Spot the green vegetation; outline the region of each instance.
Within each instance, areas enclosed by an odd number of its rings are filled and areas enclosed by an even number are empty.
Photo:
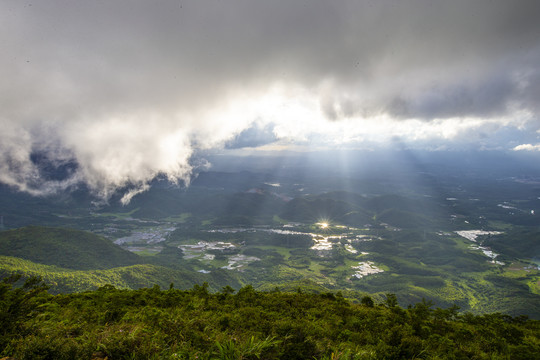
[[[53,293],[77,292],[96,289],[108,284],[125,289],[135,289],[157,285],[165,288],[173,281],[179,289],[188,289],[207,280],[213,292],[227,285],[237,288],[250,284],[256,289],[269,291],[276,288],[285,291],[293,291],[299,287],[309,292],[320,293],[341,291],[348,297],[359,301],[367,294],[381,300],[387,292],[396,293],[402,306],[429,298],[436,306],[447,307],[455,303],[464,310],[476,313],[502,312],[512,316],[525,315],[540,320],[540,295],[537,290],[540,272],[531,262],[523,261],[503,266],[493,264],[479,251],[470,249],[471,241],[451,234],[438,234],[426,231],[381,229],[361,230],[333,224],[323,229],[319,225],[307,224],[287,225],[290,233],[272,232],[270,228],[244,228],[245,231],[217,227],[200,229],[192,225],[182,224],[159,242],[160,253],[150,256],[138,256],[125,250],[98,236],[80,231],[55,228],[29,227],[0,233],[0,245],[9,256],[0,256],[0,275],[20,274],[25,278],[41,275],[51,287]],[[312,232],[335,237],[331,250],[313,250]],[[225,249],[190,250],[182,246],[199,246],[199,242],[205,244],[227,243],[232,247]],[[357,277],[355,267],[361,264],[371,264],[382,271]],[[153,236],[166,226],[157,226],[154,222],[140,231]],[[137,243],[137,248],[153,250],[156,244]]]
[[[515,228],[499,236],[490,238],[485,241],[485,243],[495,250],[512,258],[526,259],[533,254],[540,254],[540,243],[538,233],[536,230]]]
[[[139,261],[137,256],[113,244],[106,239],[88,232],[70,229],[41,227],[37,226],[30,226],[23,228],[0,232],[0,254],[25,259],[44,264],[81,270],[104,269],[135,264]]]
[[[188,288],[199,282],[209,279],[209,277],[192,271],[184,271],[148,264],[142,264],[102,270],[79,270],[67,269],[54,266],[38,264],[30,261],[10,257],[0,256],[0,276],[5,277],[13,275],[19,275],[26,279],[40,275],[49,286],[52,293],[65,293],[90,290],[109,284],[119,288],[134,289],[156,285],[167,286],[173,281],[182,288]]]
[[[517,182],[511,179],[478,181],[463,173],[457,186],[454,174],[433,178],[425,173],[426,186],[412,187],[400,178],[381,177],[372,181],[347,180],[347,188],[338,188],[343,179],[317,179],[313,177],[282,179],[279,187],[265,185],[273,175],[246,173],[210,173],[201,173],[187,190],[163,183],[135,197],[129,205],[120,206],[115,199],[99,208],[90,206],[88,194],[82,192],[55,198],[35,198],[3,189],[0,211],[9,230],[0,233],[0,272],[3,277],[18,273],[26,278],[40,274],[51,287],[51,293],[75,292],[94,290],[108,283],[125,290],[156,285],[166,287],[172,282],[184,290],[207,281],[212,292],[229,285],[237,289],[250,284],[257,290],[295,291],[298,287],[313,293],[342,292],[348,298],[360,301],[367,294],[380,302],[388,292],[395,293],[402,307],[428,297],[438,307],[448,307],[455,303],[464,310],[477,314],[499,312],[513,316],[524,315],[540,320],[539,219],[540,213],[537,185]],[[476,243],[455,234],[460,230],[502,231],[497,235],[479,237]],[[18,228],[29,223],[47,225]],[[490,251],[497,254],[495,261],[487,255]],[[120,247],[111,243],[119,239]],[[217,243],[228,244],[220,249]]]
[[[91,214],[94,216],[105,217],[110,217],[116,220],[121,220],[131,218],[133,214],[140,210],[138,209],[140,208],[136,208],[128,212],[105,212],[95,213]]]
[[[342,359],[539,359],[539,323],[522,315],[540,320],[539,219],[540,213],[537,185],[517,184],[512,180],[475,182],[461,177],[459,186],[449,177],[438,177],[435,195],[432,184],[414,189],[400,186],[402,179],[350,183],[352,191],[328,191],[336,188],[331,181],[314,181],[312,177],[281,182],[281,187],[263,186],[268,177],[221,173],[202,173],[188,190],[159,185],[133,199],[126,207],[111,205],[91,209],[84,192],[56,199],[36,198],[3,190],[0,211],[9,230],[0,232],[0,301],[0,357],[11,356],[17,359]],[[461,230],[502,231],[470,240],[455,233]],[[50,289],[36,280],[39,275]]]
[[[191,217],[191,213],[182,213],[176,216],[171,216],[165,219],[164,220],[181,224],[186,223],[187,220]]]
[[[299,290],[295,292],[260,292],[247,285],[236,292],[227,285],[215,293],[209,292],[207,284],[196,285],[190,290],[177,290],[172,283],[166,291],[157,286],[135,290],[121,290],[107,284],[95,291],[54,296],[47,293],[46,287],[36,278],[29,279],[20,288],[12,288],[18,279],[11,277],[0,282],[0,355],[19,359],[308,359],[523,359],[532,360],[540,358],[540,322],[522,317],[512,317],[496,313],[477,316],[469,313],[459,314],[455,305],[446,309],[433,308],[432,303],[423,299],[406,309],[399,307],[395,294],[387,294],[384,301],[378,304],[368,296],[364,296],[359,304],[351,303],[339,293],[312,294]]]

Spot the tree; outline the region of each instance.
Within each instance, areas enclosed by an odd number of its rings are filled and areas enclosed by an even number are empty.
[[[397,306],[398,304],[397,297],[395,294],[391,293],[387,293],[386,296],[385,305],[390,308],[393,308]]]
[[[361,302],[361,304],[368,307],[372,307],[374,306],[374,302],[371,297],[366,295],[367,296],[362,297]]]

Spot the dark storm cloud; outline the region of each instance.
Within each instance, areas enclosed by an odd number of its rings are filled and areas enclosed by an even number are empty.
[[[216,1],[44,1],[31,3],[7,0],[0,3],[0,119],[1,129],[0,181],[28,190],[39,192],[39,171],[31,162],[31,154],[39,152],[78,164],[77,171],[64,182],[47,182],[44,188],[65,187],[82,180],[105,198],[118,187],[133,183],[141,189],[157,174],[168,174],[171,179],[188,179],[191,170],[190,157],[198,148],[219,147],[248,135],[260,109],[240,120],[234,107],[266,94],[274,85],[302,89],[320,103],[320,110],[328,120],[363,118],[385,114],[397,120],[418,119],[428,122],[435,119],[479,117],[487,120],[527,113],[533,124],[538,117],[540,88],[539,1]]]
[[[529,69],[534,71],[538,62],[540,27],[537,17],[540,7],[537,1],[510,2],[506,1],[392,1],[376,2],[338,1],[334,2],[310,1],[284,2],[222,1],[139,1],[85,2],[59,1],[38,2],[32,6],[16,1],[3,2],[3,42],[9,50],[3,57],[4,75],[20,88],[50,106],[68,106],[65,96],[98,108],[130,106],[174,107],[180,104],[204,104],[210,99],[223,96],[223,92],[258,86],[277,80],[294,82],[314,87],[325,79],[333,80],[338,91],[345,89],[355,95],[365,97],[372,86],[380,96],[392,97],[395,92],[406,92],[409,85],[419,95],[428,95],[432,91],[441,90],[440,107],[452,107],[456,100],[456,83],[467,82],[461,90],[465,94],[484,89],[491,78],[504,76],[509,89],[500,91],[507,100],[515,90],[515,82]],[[22,94],[18,93],[6,97],[20,104]]]

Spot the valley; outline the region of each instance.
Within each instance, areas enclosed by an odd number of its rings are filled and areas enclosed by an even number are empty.
[[[415,359],[540,360],[540,20],[540,1],[124,1],[7,1],[0,1],[0,275],[0,360],[80,359],[101,360],[238,360],[358,360]]]
[[[406,178],[415,178],[404,188],[402,178],[393,180],[376,173],[367,176],[358,174],[346,180],[313,175],[301,182],[299,174],[278,175],[240,170],[235,172],[210,171],[199,174],[187,189],[158,181],[149,191],[136,196],[127,206],[108,204],[88,206],[87,198],[73,196],[58,200],[25,197],[3,189],[6,201],[1,204],[5,222],[12,230],[0,232],[0,245],[8,233],[22,231],[27,225],[47,226],[43,229],[71,228],[94,234],[122,251],[130,262],[110,261],[95,268],[79,268],[58,248],[59,259],[46,262],[40,257],[27,256],[24,245],[20,251],[4,248],[0,264],[1,274],[18,273],[43,276],[53,292],[66,292],[94,289],[106,283],[122,288],[136,288],[156,284],[166,288],[172,283],[179,288],[188,288],[207,281],[211,290],[216,291],[228,285],[236,289],[249,284],[259,291],[278,289],[283,291],[340,292],[350,299],[358,301],[368,293],[376,301],[383,301],[386,293],[394,293],[402,307],[428,298],[441,308],[457,304],[462,310],[476,313],[497,312],[540,318],[540,248],[539,235],[540,193],[535,182],[525,182],[510,178],[495,181],[484,179],[480,188],[477,175],[453,174],[460,177],[458,184],[443,173],[408,172]],[[32,232],[36,238],[49,231],[34,227]],[[76,235],[67,233],[58,235],[66,241]],[[15,198],[20,206],[9,208]],[[55,268],[40,268],[41,264]],[[433,181],[438,184],[434,193]]]

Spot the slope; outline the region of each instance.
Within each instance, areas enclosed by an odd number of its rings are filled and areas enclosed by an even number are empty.
[[[65,268],[82,270],[97,269],[103,269],[136,264],[140,262],[138,256],[117,246],[104,238],[88,232],[70,229],[35,226],[29,226],[23,228],[0,232],[0,255],[16,257],[29,260],[43,264],[60,266]]]
[[[62,293],[68,293],[93,290],[106,285],[111,285],[118,288],[127,289],[135,289],[157,285],[163,288],[168,288],[172,282],[176,288],[187,289],[207,281],[215,284],[218,274],[209,275],[187,270],[176,269],[150,264],[142,264],[99,270],[76,270],[63,268],[56,266],[39,264],[31,261],[13,257],[0,256],[0,278],[6,278],[15,274],[22,275],[23,279],[34,277],[41,277],[50,288],[50,292],[55,294]],[[227,278],[234,287],[240,287],[238,283]],[[209,287],[215,291],[220,287]]]

